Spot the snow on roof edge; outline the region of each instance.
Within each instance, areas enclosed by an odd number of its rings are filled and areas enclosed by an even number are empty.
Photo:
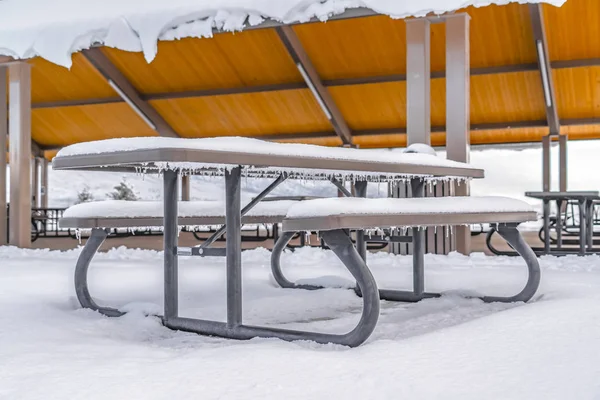
[[[482,7],[492,4],[502,5],[515,2],[522,3],[546,3],[561,7],[567,0],[331,0],[218,0],[219,4],[215,9],[215,0],[156,0],[136,1],[106,0],[96,3],[85,2],[84,7],[79,0],[56,0],[49,2],[42,0],[5,0],[0,3],[0,54],[23,60],[37,56],[70,69],[72,53],[98,45],[102,45],[128,51],[143,52],[148,63],[156,57],[158,40],[174,40],[188,37],[209,38],[216,32],[233,32],[256,27],[262,24],[273,25],[280,23],[303,23],[315,20],[325,21],[340,18],[344,13],[357,14],[371,12],[396,18],[418,17],[430,14],[441,14],[470,6]],[[36,9],[36,14],[31,13],[31,9]]]

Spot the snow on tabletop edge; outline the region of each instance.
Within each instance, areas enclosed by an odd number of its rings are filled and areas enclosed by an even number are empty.
[[[504,197],[487,196],[485,197],[452,197],[430,198],[407,198],[403,199],[389,198],[368,199],[362,198],[332,198],[308,200],[294,204],[287,212],[286,218],[304,218],[349,215],[375,214],[379,215],[432,213],[439,214],[463,212],[468,213],[505,212],[535,212],[532,206],[525,202],[520,200]]]
[[[362,7],[396,18],[426,15],[430,13],[440,14],[469,6],[501,5],[517,1],[503,0],[281,0],[151,0],[139,1],[105,0],[101,2],[82,2],[78,0],[2,0],[0,4],[0,54],[22,59],[40,56],[56,64],[71,68],[71,53],[99,44],[127,51],[143,52],[147,62],[151,62],[157,54],[157,40],[173,40],[188,37],[212,37],[214,29],[226,31],[240,31],[249,26],[255,26],[269,19],[283,23],[306,22],[313,18],[324,21],[347,10]],[[518,0],[519,3],[545,3],[560,6],[567,0]]]
[[[398,153],[382,150],[362,150],[358,149],[329,147],[305,144],[269,142],[257,139],[240,137],[227,137],[192,139],[155,137],[138,137],[132,138],[110,139],[74,144],[61,149],[57,154],[55,159],[72,156],[97,154],[126,151],[157,149],[190,149],[246,153],[244,154],[276,155],[322,159],[353,160],[373,162],[401,163],[419,165],[477,169],[471,165],[441,158],[429,154],[417,153]]]

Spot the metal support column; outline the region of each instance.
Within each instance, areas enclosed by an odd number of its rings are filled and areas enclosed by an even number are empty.
[[[407,144],[420,143],[431,144],[431,124],[430,79],[431,75],[430,70],[430,21],[423,18],[406,20],[407,58]]]
[[[47,158],[40,158],[41,163],[40,180],[41,180],[40,193],[40,206],[43,208],[48,208],[49,184],[48,176],[48,172],[49,164]]]
[[[8,242],[7,215],[6,192],[7,150],[8,119],[7,88],[7,77],[8,69],[6,66],[0,65],[0,151],[0,234],[0,245],[6,245]]]
[[[178,258],[177,254],[178,238],[178,185],[177,172],[170,170],[165,170],[163,177],[164,219],[164,233],[163,237],[164,247],[164,320],[167,325],[170,319],[175,319],[178,315]]]
[[[447,159],[466,163],[470,162],[470,31],[470,18],[467,13],[446,16],[446,139]],[[471,254],[471,238],[469,226],[455,226],[456,250],[463,254]],[[456,196],[470,196],[469,182],[457,182],[455,192]]]
[[[31,170],[31,83],[30,64],[19,62],[9,65],[9,123],[10,169],[10,221],[9,234],[10,244],[18,247],[27,248],[31,246]]]
[[[547,135],[542,138],[542,154],[543,164],[542,168],[543,172],[543,191],[547,192],[551,190],[551,157],[550,150],[551,140],[551,136]]]
[[[568,190],[568,180],[567,157],[567,151],[568,135],[561,135],[558,137],[559,141],[559,185],[560,191],[564,192]]]
[[[226,201],[226,262],[227,284],[227,328],[236,328],[242,324],[242,282],[241,259],[241,180],[241,168],[237,167],[225,173]]]
[[[188,175],[184,175],[186,176],[181,176],[181,200],[184,201],[190,201],[190,194],[191,190],[190,183],[190,176]]]
[[[40,161],[38,157],[34,157],[31,164],[32,166],[31,177],[32,203],[32,207],[37,208],[40,206]]]

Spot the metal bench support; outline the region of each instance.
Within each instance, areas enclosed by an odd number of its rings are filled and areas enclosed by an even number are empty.
[[[526,262],[528,270],[528,276],[527,281],[523,289],[517,295],[505,297],[499,296],[484,296],[480,298],[485,302],[526,302],[532,298],[536,292],[539,285],[541,275],[538,260],[534,252],[525,241],[517,229],[517,224],[498,224],[496,227],[497,232],[511,245]],[[380,298],[386,300],[408,302],[416,302],[426,298],[440,297],[441,293],[436,293],[420,292],[419,290],[405,291],[385,289],[380,290]],[[424,286],[424,277],[422,281],[417,282],[419,289]],[[417,253],[413,254],[414,264],[419,264],[421,261],[415,259]]]
[[[91,261],[106,238],[108,234],[108,230],[96,228],[92,230],[91,236],[88,239],[77,261],[74,276],[75,289],[77,298],[82,307],[94,310],[110,317],[118,317],[123,315],[124,313],[114,308],[99,306],[92,298],[89,291],[87,278],[89,266]]]
[[[485,296],[480,298],[485,302],[525,302],[531,299],[537,290],[540,280],[540,270],[538,260],[533,250],[525,241],[517,229],[517,224],[497,224],[494,228],[507,243],[511,245],[526,262],[528,270],[528,278],[523,290],[516,295],[507,297]],[[380,298],[384,300],[404,302],[417,302],[424,299],[441,297],[440,293],[424,292],[424,261],[422,247],[418,244],[424,242],[422,235],[414,235],[413,240],[415,244],[415,249],[422,249],[413,253],[413,291],[407,291],[388,289],[379,289]],[[271,268],[275,281],[283,288],[312,290],[323,289],[323,286],[299,284],[290,281],[283,275],[281,267],[281,255],[287,244],[295,232],[285,232],[276,243],[271,256]],[[361,295],[360,290],[355,290],[357,294]]]

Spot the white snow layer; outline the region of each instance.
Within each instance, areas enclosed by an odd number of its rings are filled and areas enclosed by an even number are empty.
[[[90,268],[90,289],[99,303],[131,311],[126,317],[110,319],[78,306],[71,278],[79,250],[63,252],[0,247],[0,399],[36,399],[206,399],[287,399],[428,399],[466,400],[497,399],[592,400],[600,397],[600,257],[542,257],[542,278],[538,296],[528,304],[488,304],[451,293],[460,289],[495,295],[509,295],[518,292],[524,284],[526,264],[519,258],[474,256],[425,256],[427,290],[448,292],[442,298],[425,300],[415,304],[383,302],[379,322],[368,342],[356,349],[305,342],[287,343],[276,339],[228,340],[172,331],[162,326],[158,318],[146,314],[162,310],[162,253],[121,248],[97,255]],[[363,302],[352,290],[334,289],[313,291],[277,289],[270,281],[269,252],[261,249],[243,253],[244,322],[248,324],[339,333],[349,331],[359,319]],[[179,258],[180,315],[196,318],[226,319],[224,258]],[[290,279],[320,283],[354,279],[330,251],[302,249],[284,253],[282,262]],[[381,288],[410,288],[412,283],[412,257],[370,253],[369,266]]]
[[[524,201],[510,198],[489,196],[483,197],[470,197],[413,198],[400,199],[396,198],[333,198],[317,199],[302,201],[292,205],[287,214],[287,218],[327,217],[332,216],[369,214],[380,215],[427,214],[470,213],[513,212],[531,212],[535,215],[533,207]]]
[[[63,148],[56,155],[55,160],[65,157],[128,151],[158,149],[179,149],[204,150],[227,153],[237,153],[269,156],[300,157],[315,159],[342,160],[354,160],[381,163],[405,164],[457,168],[475,168],[467,164],[449,160],[429,154],[411,153],[394,153],[387,151],[375,151],[337,147],[339,148],[305,144],[269,142],[257,139],[241,137],[227,137],[192,139],[157,137],[138,137],[100,140],[75,144]],[[179,164],[190,167],[189,163],[170,163],[171,166]]]
[[[163,201],[139,201],[107,200],[105,201],[97,201],[78,204],[68,208],[63,215],[64,218],[161,218],[164,216]],[[225,217],[225,205],[223,201],[207,201],[183,201],[178,203],[178,217]],[[284,217],[291,206],[298,201],[284,200],[279,200],[275,201],[267,201],[260,202],[248,212],[247,216],[261,216],[274,217],[279,216]]]
[[[324,21],[351,8],[364,7],[395,18],[425,15],[432,12],[439,14],[472,5],[507,4],[511,0],[168,0],[106,0],[93,2],[77,0],[2,0],[0,4],[0,53],[17,58],[30,58],[38,55],[56,64],[71,67],[71,53],[99,44],[128,51],[142,51],[147,61],[151,62],[157,53],[157,40],[171,40],[186,37],[212,37],[214,29],[226,31],[239,31],[248,26],[258,25],[266,19],[282,22],[305,22],[314,17]],[[538,3],[543,2],[559,6],[567,0],[519,0],[520,3]]]

